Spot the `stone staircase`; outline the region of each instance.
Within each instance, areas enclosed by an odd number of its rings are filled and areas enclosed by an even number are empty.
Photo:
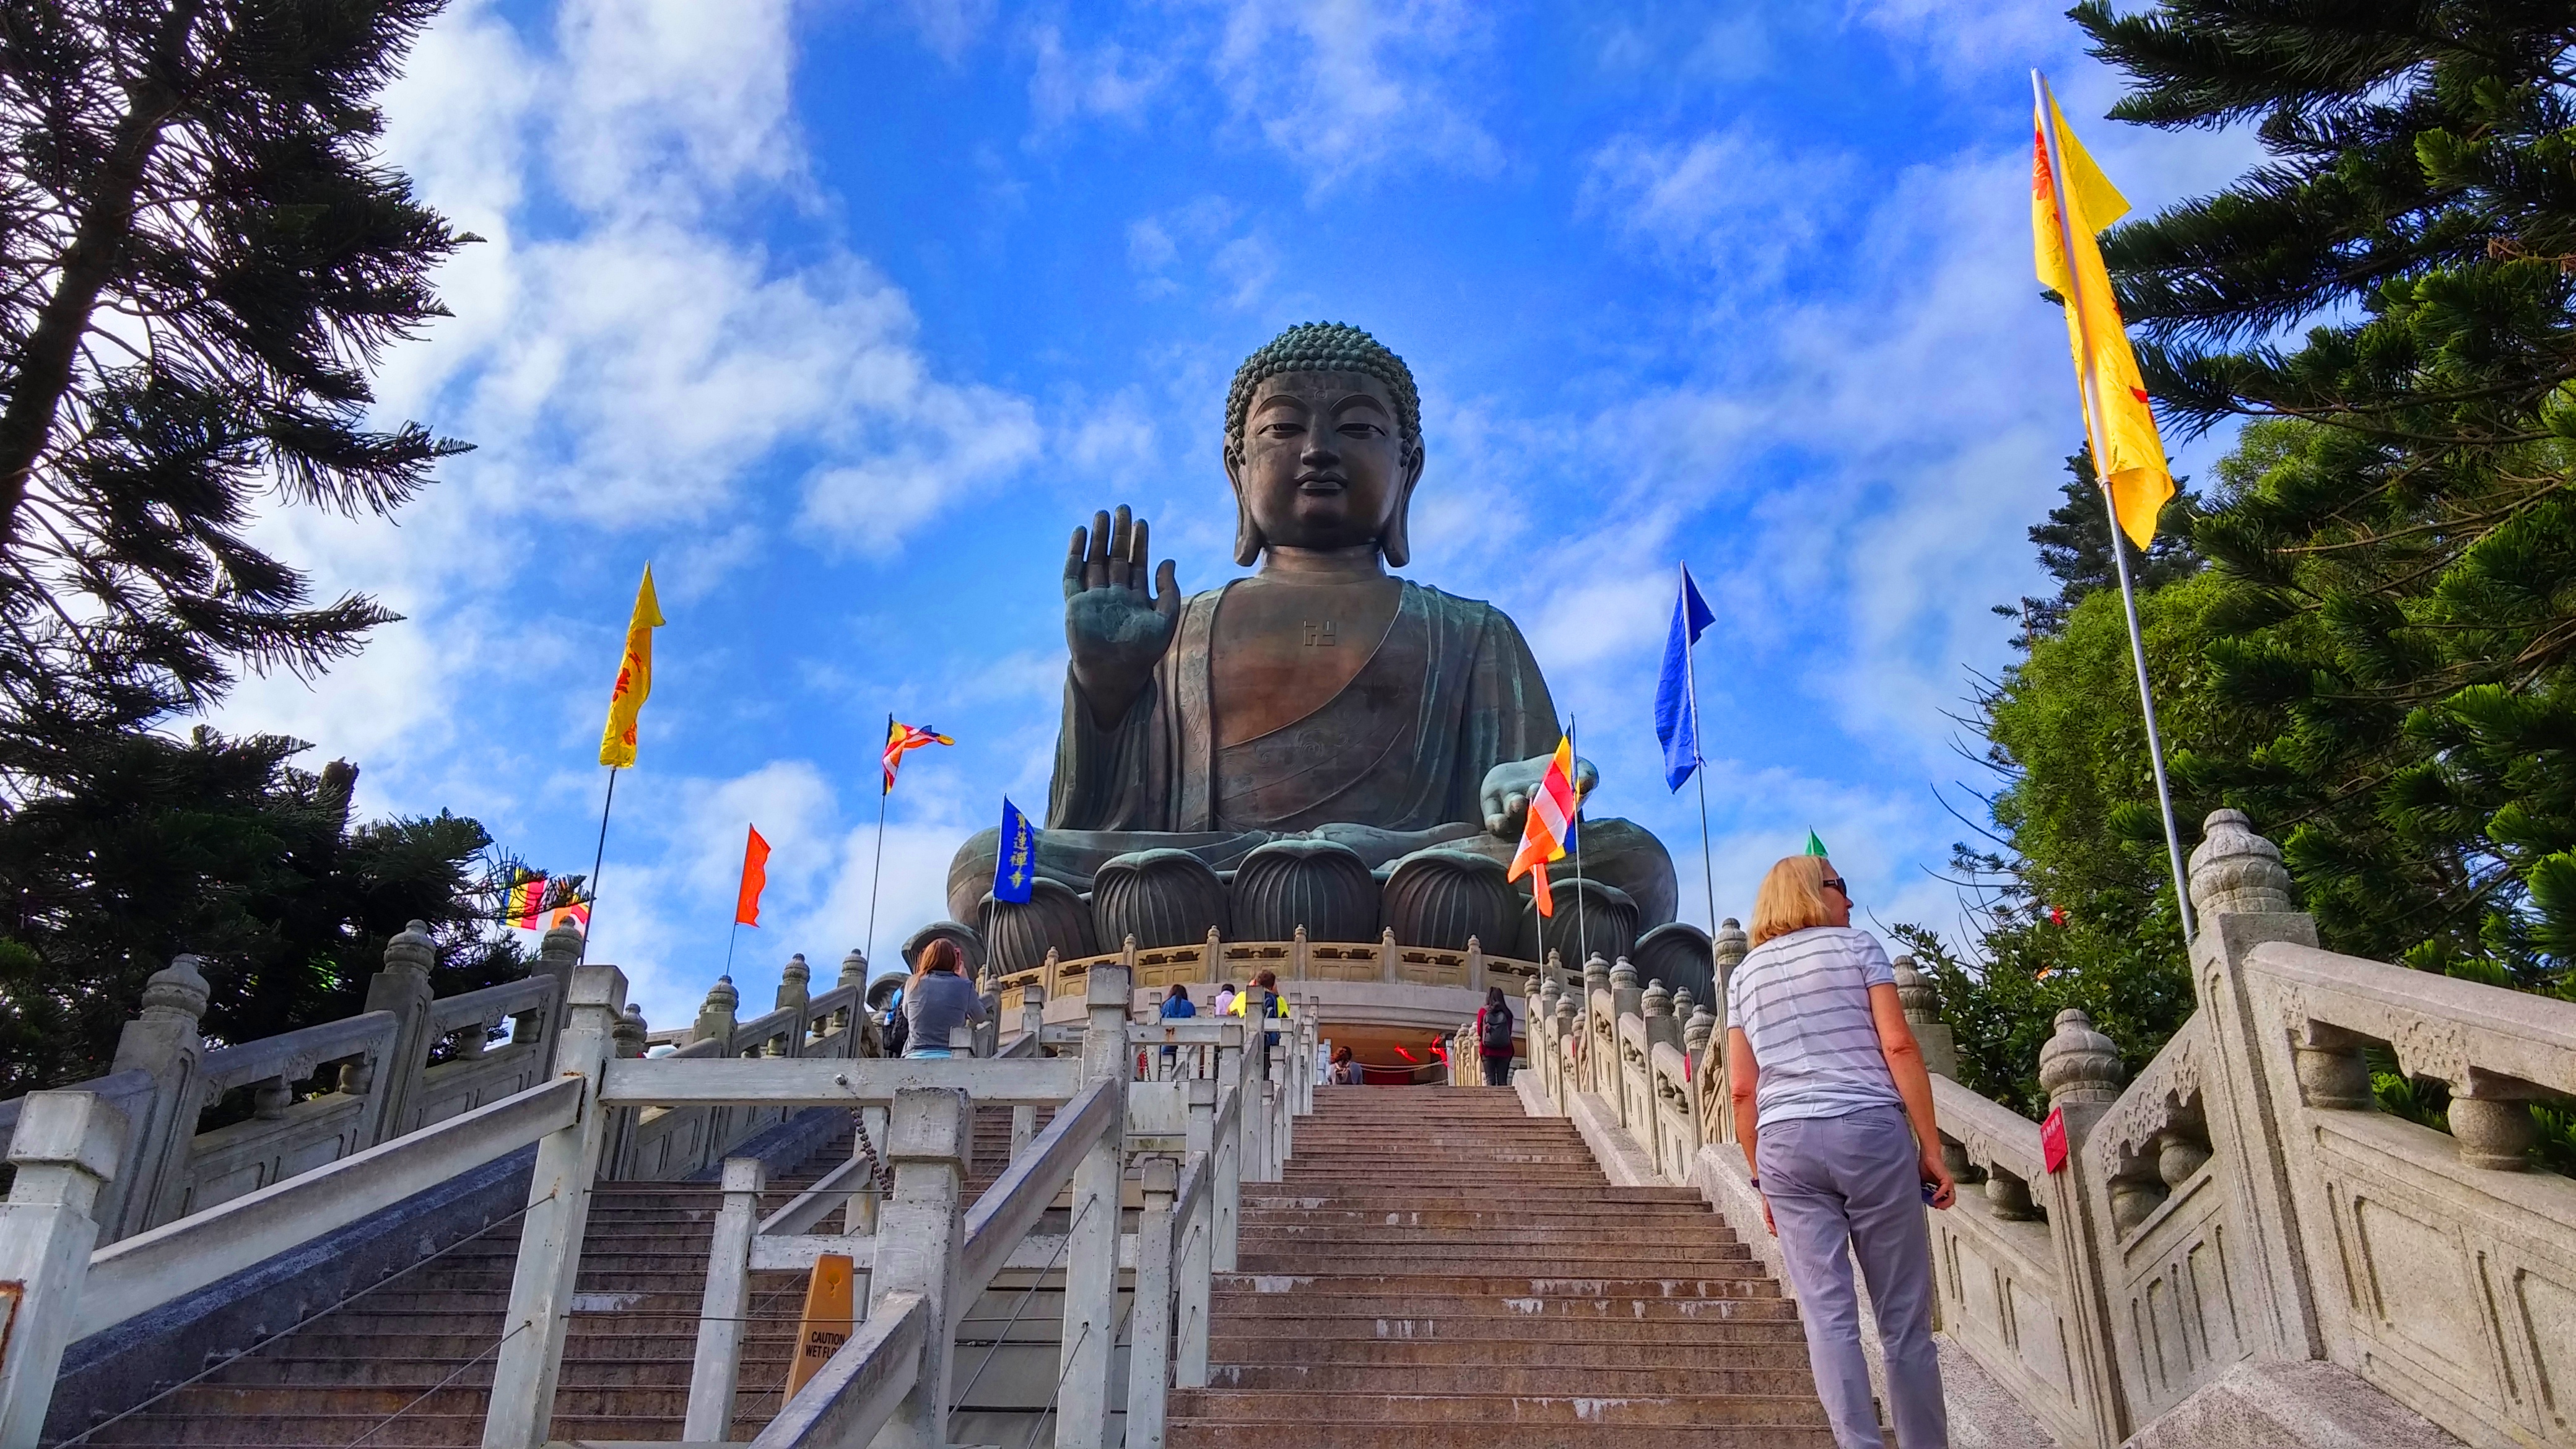
[[[1525,1116],[1516,1092],[1435,1087],[1327,1088],[1297,1128],[1295,1152],[1280,1184],[1246,1184],[1237,1274],[1219,1276],[1212,1301],[1210,1387],[1172,1394],[1171,1449],[1468,1449],[1558,1449],[1613,1444],[1629,1449],[1831,1449],[1794,1308],[1730,1229],[1689,1189],[1611,1187],[1570,1122]]]
[[[373,1289],[192,1385],[77,1441],[89,1445],[260,1445],[283,1449],[479,1445],[520,1235],[516,1219],[457,1245],[431,1263]],[[603,1184],[596,1192],[586,1234],[572,1326],[555,1401],[554,1438],[676,1441],[681,1431],[719,1191],[712,1183]],[[779,1411],[805,1273],[754,1273],[732,1439],[748,1440]],[[847,1125],[793,1170],[773,1177],[762,1211],[780,1207],[851,1155],[853,1135]],[[1010,1110],[979,1109],[969,1193],[980,1194],[1008,1165]]]

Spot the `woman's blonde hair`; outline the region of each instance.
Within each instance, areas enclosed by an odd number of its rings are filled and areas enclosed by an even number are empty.
[[[1796,931],[1832,923],[1822,884],[1826,877],[1826,860],[1820,856],[1800,855],[1780,859],[1765,876],[1757,893],[1750,935],[1751,944],[1757,946],[1770,939]]]

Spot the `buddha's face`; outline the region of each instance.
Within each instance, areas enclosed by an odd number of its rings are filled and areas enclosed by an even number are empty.
[[[1392,396],[1384,384],[1363,374],[1291,371],[1264,380],[1248,405],[1241,461],[1228,463],[1236,490],[1268,544],[1303,549],[1339,549],[1380,543],[1420,471],[1420,455],[1405,448]]]

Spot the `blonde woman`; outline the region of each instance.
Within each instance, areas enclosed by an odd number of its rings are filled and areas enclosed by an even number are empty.
[[[1880,1449],[1849,1263],[1856,1256],[1869,1286],[1887,1369],[1889,1409],[1900,1449],[1947,1449],[1944,1395],[1931,1336],[1933,1280],[1925,1207],[1950,1208],[1956,1189],[1941,1157],[1928,1072],[1899,1002],[1889,958],[1875,937],[1851,926],[1851,889],[1825,856],[1795,856],[1772,866],[1757,893],[1750,950],[1728,983],[1728,1076],[1735,1126],[1799,1304],[1815,1379],[1839,1449]]]

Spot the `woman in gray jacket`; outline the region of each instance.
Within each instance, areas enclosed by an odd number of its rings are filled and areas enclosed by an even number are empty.
[[[959,1025],[978,1025],[987,1020],[987,1008],[963,972],[964,956],[955,941],[937,937],[923,946],[916,960],[915,972],[905,988],[904,1011],[908,1025],[907,1058],[951,1058],[951,1031]]]

